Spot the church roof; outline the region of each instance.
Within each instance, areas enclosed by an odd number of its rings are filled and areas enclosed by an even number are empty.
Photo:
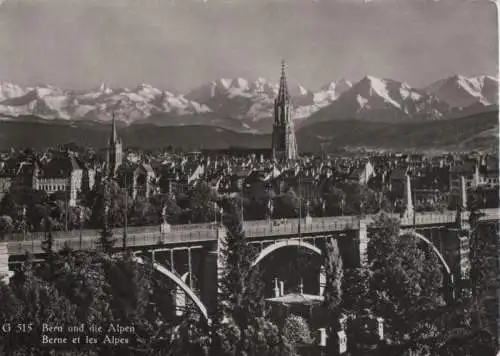
[[[50,178],[59,178],[68,177],[73,171],[82,169],[81,165],[78,161],[74,156],[69,155],[67,156],[55,157],[42,167],[43,177]]]

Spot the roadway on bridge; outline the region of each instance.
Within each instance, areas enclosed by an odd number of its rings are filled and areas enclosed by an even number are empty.
[[[312,234],[337,231],[359,230],[360,216],[335,216],[337,217],[316,218],[302,219],[290,219],[247,221],[243,223],[247,238],[257,238],[279,236],[296,235],[300,232],[304,234]],[[216,241],[220,225],[210,224],[197,224],[193,225],[175,225],[170,232],[162,233],[160,226],[132,227],[127,230],[127,246],[131,247],[146,246],[161,244],[174,244]],[[72,249],[95,249],[98,245],[100,230],[83,230],[80,237],[80,232],[77,230],[72,232],[54,233],[54,250],[60,250],[65,244]],[[33,235],[13,234],[7,239],[9,254],[14,255],[23,254],[26,250],[35,253],[42,253],[41,244],[44,234],[38,233]],[[443,224],[448,225],[456,221],[456,212],[452,211],[441,213],[417,213],[414,218],[406,218],[400,219],[401,227],[433,225]],[[485,209],[482,220],[499,221],[499,209]],[[116,228],[114,234],[118,245],[122,245],[123,228]],[[367,215],[361,219],[367,226],[372,222],[376,215]],[[468,219],[468,212],[462,212],[462,219]],[[396,214],[388,214],[395,219],[400,217]]]

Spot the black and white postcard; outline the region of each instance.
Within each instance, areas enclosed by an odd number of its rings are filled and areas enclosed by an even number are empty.
[[[498,1],[485,0],[0,0],[0,356],[447,356],[487,356],[500,354],[499,65]]]

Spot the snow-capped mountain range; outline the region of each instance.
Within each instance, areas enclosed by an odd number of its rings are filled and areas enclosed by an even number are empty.
[[[90,120],[107,123],[113,114],[126,125],[148,123],[160,126],[185,125],[204,125],[219,126],[239,131],[256,132],[269,132],[272,127],[273,105],[279,86],[262,78],[252,81],[241,78],[216,80],[200,86],[184,95],[158,89],[146,84],[142,84],[133,89],[113,89],[104,84],[94,90],[86,92],[78,92],[47,85],[26,88],[12,83],[0,83],[0,118],[15,120],[18,116],[31,115],[47,120]],[[293,116],[299,126],[321,121],[348,119],[393,122],[433,120],[459,116],[468,112],[486,110],[489,106],[498,104],[498,79],[490,76],[473,77],[455,76],[438,81],[422,89],[411,88],[408,84],[388,79],[366,76],[355,84],[345,80],[329,83],[316,92],[300,86],[289,86],[293,107]]]
[[[279,89],[278,84],[272,84],[262,78],[252,82],[241,78],[234,79],[220,79],[201,86],[188,93],[186,97],[194,101],[205,104],[218,114],[227,117],[232,117],[241,120],[247,125],[260,131],[270,131],[273,124],[272,120],[274,101]],[[292,117],[297,120],[305,119],[315,112],[328,105],[338,98],[341,93],[352,87],[350,82],[344,80],[330,83],[317,92],[310,91],[301,86],[290,86],[289,90],[293,104],[293,110]]]
[[[125,89],[111,89],[103,83],[97,90],[80,93],[45,85],[25,89],[10,83],[0,84],[0,114],[13,116],[24,115],[35,115],[45,119],[70,119],[74,120],[91,119],[99,121],[109,121],[115,111],[118,119],[128,124],[147,119],[153,114],[164,112],[174,113],[180,116],[211,113],[211,109],[204,105],[191,101],[180,95],[175,95],[167,91],[163,91],[142,83],[133,90]]]

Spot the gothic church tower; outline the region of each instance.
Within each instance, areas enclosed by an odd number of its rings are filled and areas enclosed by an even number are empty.
[[[272,152],[274,161],[283,162],[298,159],[298,151],[293,122],[291,115],[292,108],[288,91],[285,72],[285,63],[283,60],[282,66],[279,90],[277,98],[275,99],[274,108],[274,121],[272,137]]]

